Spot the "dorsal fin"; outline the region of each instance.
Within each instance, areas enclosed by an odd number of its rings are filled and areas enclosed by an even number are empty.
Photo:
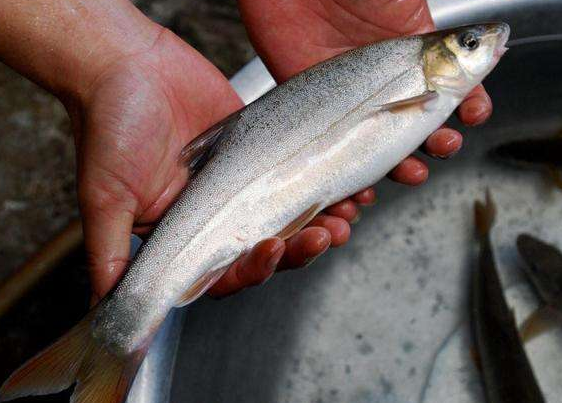
[[[217,146],[223,137],[232,131],[239,119],[242,109],[230,115],[207,130],[198,136],[182,149],[179,158],[179,163],[189,168],[190,176],[194,176],[205,164],[212,156]]]

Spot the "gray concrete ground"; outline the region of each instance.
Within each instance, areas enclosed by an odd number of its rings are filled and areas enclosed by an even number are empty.
[[[74,176],[74,155],[73,144],[66,112],[59,102],[47,93],[14,72],[2,65],[0,69],[0,220],[4,229],[0,232],[0,278],[4,277],[18,264],[63,226],[71,218],[77,215]]]

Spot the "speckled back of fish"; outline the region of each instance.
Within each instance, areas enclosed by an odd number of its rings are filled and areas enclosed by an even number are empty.
[[[304,72],[202,134],[182,154],[182,159],[194,171],[192,180],[143,247],[117,288],[63,339],[16,372],[0,390],[0,401],[36,392],[46,360],[55,360],[60,369],[50,382],[59,388],[78,379],[72,401],[85,402],[92,393],[102,394],[98,402],[118,402],[122,400],[156,330],[171,308],[193,301],[218,279],[231,262],[262,239],[281,234],[288,236],[306,224],[321,209],[379,180],[399,162],[423,143],[429,134],[442,125],[460,102],[494,67],[502,54],[509,30],[505,24],[485,24],[420,36],[383,42],[352,51],[325,62]]]

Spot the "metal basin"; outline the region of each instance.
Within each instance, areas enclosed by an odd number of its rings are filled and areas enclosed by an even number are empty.
[[[562,64],[562,43],[555,35],[561,33],[562,1],[527,0],[433,0],[431,9],[440,27],[493,19],[510,22],[518,45],[513,47],[486,84],[495,102],[495,116],[485,127],[468,130],[464,150],[450,162],[431,162],[430,182],[416,190],[386,182],[377,185],[381,200],[376,207],[365,211],[361,222],[355,226],[350,244],[326,254],[305,270],[277,276],[268,284],[219,302],[204,298],[185,310],[186,323],[180,339],[173,378],[169,375],[182,316],[175,314],[169,318],[137,380],[129,402],[166,402],[171,381],[171,402],[239,402],[250,403],[315,402],[386,403],[434,401],[444,389],[449,402],[480,402],[479,386],[466,352],[470,346],[463,325],[467,316],[468,275],[474,264],[471,203],[490,187],[501,210],[493,237],[505,286],[518,290],[521,282],[514,238],[525,230],[562,246],[562,193],[553,189],[540,172],[518,170],[491,162],[485,152],[494,145],[516,138],[551,135],[562,127],[562,81],[559,77]],[[272,85],[257,61],[245,71],[262,90]],[[533,354],[529,353],[536,368],[549,368],[562,360],[555,354]],[[550,402],[562,392],[553,386],[560,382],[540,381]],[[247,75],[237,78],[245,86],[247,99],[256,95],[247,88]],[[445,377],[437,369],[447,368]]]

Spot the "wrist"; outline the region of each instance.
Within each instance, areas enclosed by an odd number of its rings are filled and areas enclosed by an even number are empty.
[[[90,83],[114,61],[149,49],[157,39],[162,29],[145,16],[128,0],[35,0],[23,3],[18,0],[0,0],[0,60],[25,76],[52,92],[63,100],[82,97]]]
[[[79,102],[83,102],[98,78],[104,75],[113,65],[130,57],[150,50],[156,43],[164,28],[143,15],[129,0],[125,0],[126,4],[119,8],[98,13],[94,10],[95,18],[80,28],[81,34],[85,30],[89,31],[80,40],[66,60],[63,56],[60,60],[58,71],[50,88],[55,94],[64,100],[68,99]],[[96,25],[96,30],[87,30]]]

